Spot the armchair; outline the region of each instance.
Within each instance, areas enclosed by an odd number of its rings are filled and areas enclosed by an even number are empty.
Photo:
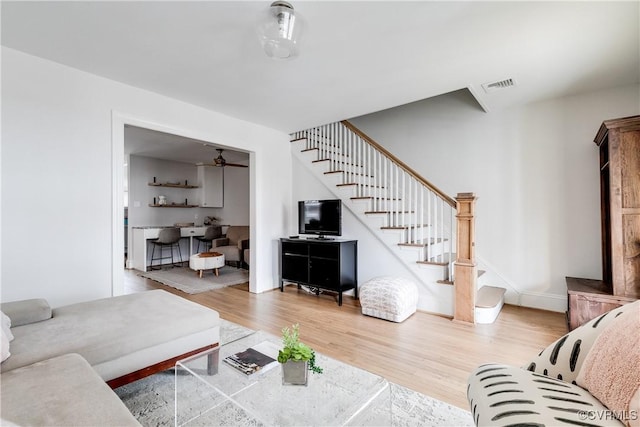
[[[527,425],[537,426],[552,425],[612,426],[616,425],[639,426],[640,419],[640,301],[636,301],[606,313],[575,329],[546,348],[526,366],[520,368],[506,365],[490,364],[479,366],[470,375],[467,393],[474,422],[479,426]]]
[[[218,252],[225,255],[225,261],[234,262],[238,268],[241,266],[244,260],[243,258],[244,250],[249,248],[249,226],[229,226],[226,233],[225,237],[223,237],[212,240],[211,252]]]

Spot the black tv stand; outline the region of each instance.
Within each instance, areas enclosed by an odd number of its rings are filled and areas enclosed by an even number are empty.
[[[307,240],[311,240],[326,241],[331,241],[336,239],[327,237],[322,236],[318,236],[320,237],[308,237]]]
[[[338,292],[338,304],[342,306],[342,292],[354,288],[356,300],[358,298],[357,287],[357,240],[341,240],[322,238],[294,239],[281,238],[281,244],[280,269],[281,273],[280,282],[280,291],[284,292],[284,283],[289,282],[308,286],[312,288],[323,289]]]

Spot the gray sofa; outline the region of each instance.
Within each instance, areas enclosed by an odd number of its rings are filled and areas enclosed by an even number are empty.
[[[217,312],[162,290],[146,292],[74,304],[51,310],[45,300],[32,300],[1,304],[2,311],[11,319],[10,333],[14,338],[8,345],[10,356],[0,364],[0,375],[2,398],[2,424],[35,425],[139,425],[111,389],[174,366],[176,361],[218,345],[220,320]]]

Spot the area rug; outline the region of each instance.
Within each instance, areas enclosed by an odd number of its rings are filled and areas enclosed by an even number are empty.
[[[195,294],[248,282],[249,280],[249,274],[247,270],[226,266],[219,269],[218,277],[209,270],[205,271],[202,278],[193,270],[187,267],[176,267],[163,270],[157,270],[141,273],[139,275],[159,282],[166,285],[180,290],[189,294]]]
[[[116,389],[115,391],[132,413],[143,426],[174,426],[175,379],[173,370],[168,370]],[[394,383],[390,383],[391,391],[391,426],[403,427],[408,426],[474,426],[473,421],[470,413],[461,409]],[[243,337],[254,332],[237,324],[223,320],[221,327],[221,343],[225,344]],[[256,425],[250,421],[243,420],[233,408],[228,408],[229,414],[217,415],[217,418],[223,420],[219,425]],[[201,398],[199,392],[194,392],[193,400]],[[381,409],[373,407],[372,411]],[[304,420],[300,420],[303,426]],[[224,407],[219,410],[225,411]]]

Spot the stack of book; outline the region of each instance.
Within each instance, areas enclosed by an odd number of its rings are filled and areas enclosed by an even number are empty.
[[[228,356],[222,360],[237,370],[248,376],[260,372],[264,372],[276,366],[279,363],[276,361],[278,348],[273,344],[266,341],[240,352]]]

